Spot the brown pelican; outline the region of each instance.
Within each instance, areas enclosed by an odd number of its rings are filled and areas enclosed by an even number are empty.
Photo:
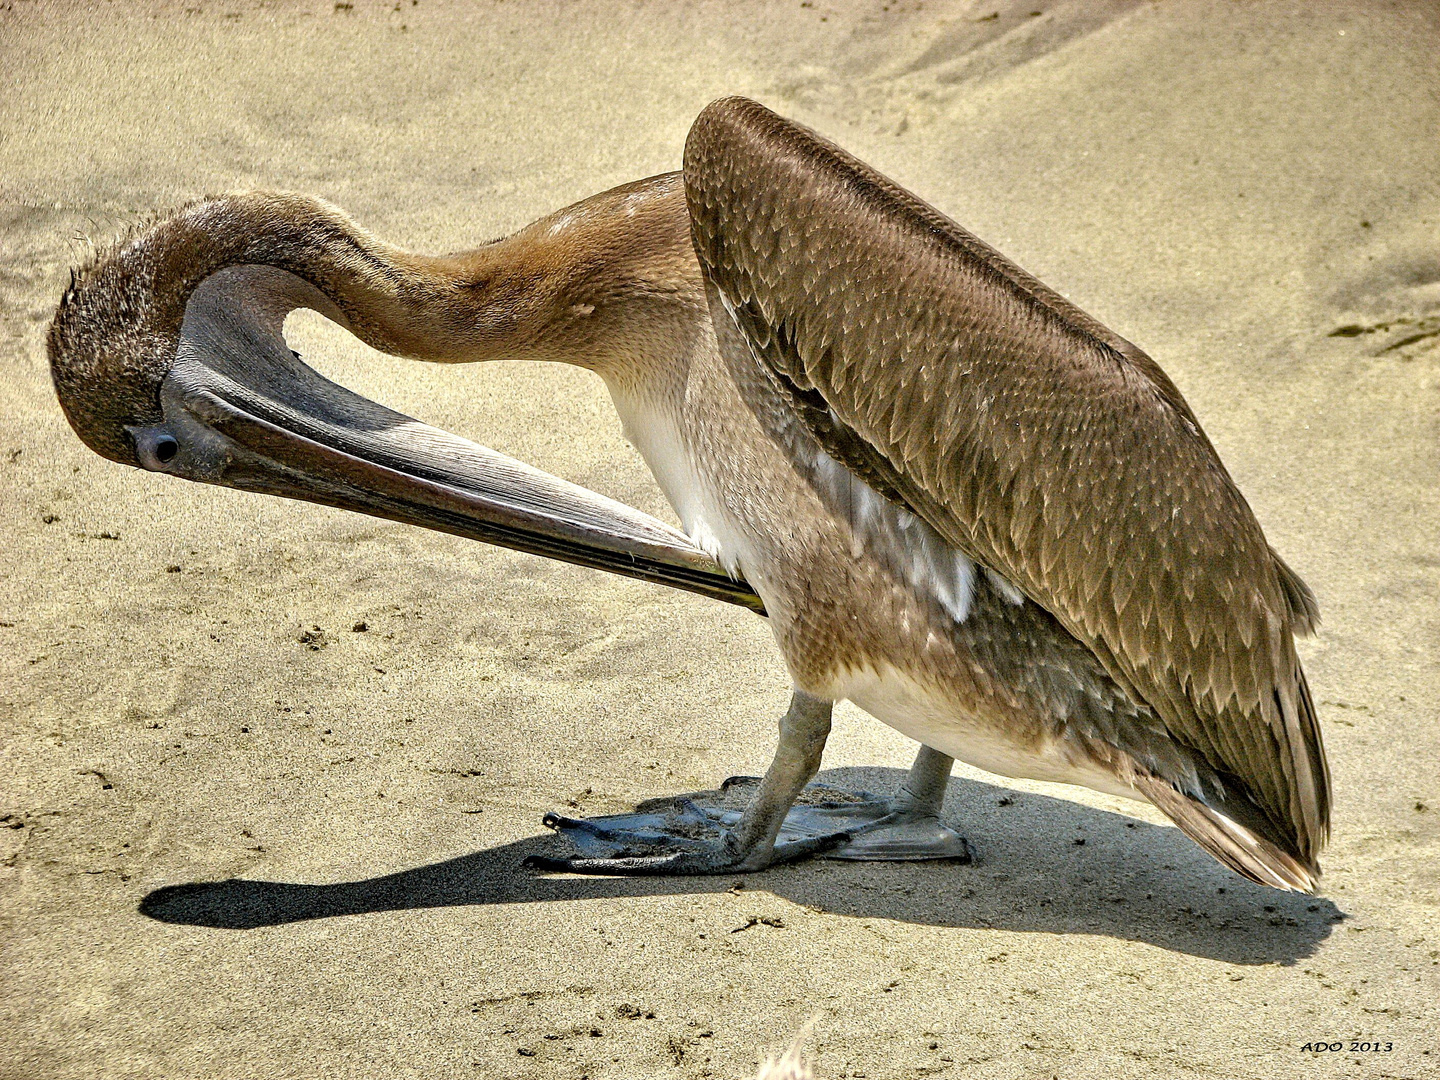
[[[379,243],[326,203],[300,195],[253,191],[199,201],[120,241],[72,279],[48,334],[55,385],[69,422],[92,449],[119,462],[198,480],[340,506],[645,578],[764,611],[794,683],[773,763],[742,812],[682,802],[666,814],[546,820],[579,845],[583,856],[542,864],[609,874],[749,871],[821,850],[859,859],[962,856],[965,843],[937,817],[954,757],[1003,775],[1059,781],[1149,800],[1208,852],[1254,882],[1313,891],[1329,819],[1329,781],[1316,716],[1292,639],[1317,622],[1313,596],[1273,550],[1179,391],[1151,359],[922,201],[819,136],[743,98],[711,104],[689,132],[682,170],[608,190],[470,253],[425,258]],[[630,437],[674,507],[685,532],[377,405],[319,377],[284,346],[282,319],[294,307],[312,307],[384,352],[446,363],[520,357],[578,364],[602,376]],[[847,699],[922,744],[910,777],[890,804],[810,792],[838,699]]]

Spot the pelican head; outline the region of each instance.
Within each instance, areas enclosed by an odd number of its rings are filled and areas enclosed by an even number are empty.
[[[169,467],[178,452],[178,442],[171,437],[154,446],[132,434],[164,425],[161,388],[175,361],[186,299],[196,283],[194,274],[171,278],[161,256],[172,246],[157,244],[151,232],[135,232],[117,242],[82,269],[74,270],[48,331],[47,342],[56,393],[68,422],[86,445],[100,455],[117,462],[143,468]],[[182,219],[181,215],[157,227],[157,233],[173,234]]]

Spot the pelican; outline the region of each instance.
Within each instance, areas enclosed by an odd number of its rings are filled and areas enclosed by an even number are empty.
[[[954,758],[1000,775],[1072,784],[1151,802],[1202,848],[1245,878],[1279,889],[1315,891],[1329,825],[1330,784],[1316,714],[1293,641],[1318,623],[1314,596],[1271,547],[1184,398],[1155,362],[925,202],[817,134],[741,97],[708,105],[687,135],[682,170],[607,190],[467,253],[425,258],[377,241],[324,201],[292,193],[247,192],[200,200],[122,239],[73,276],[47,334],[56,394],[78,437],[107,459],[180,477],[342,507],[670,585],[764,614],[794,684],[772,764],[741,806],[678,801],[665,810],[582,820],[546,817],[578,850],[541,867],[593,873],[693,874],[753,871],[815,853],[874,859],[965,858],[968,848],[939,812]],[[283,319],[294,308],[312,308],[387,354],[446,363],[520,358],[578,364],[603,378],[625,429],[678,515],[682,530],[372,402],[320,377],[284,344]],[[845,699],[921,744],[914,766],[891,801],[814,786],[835,702]]]

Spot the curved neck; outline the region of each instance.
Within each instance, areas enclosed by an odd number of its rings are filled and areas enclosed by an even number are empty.
[[[151,245],[163,264],[152,278],[156,312],[166,331],[177,330],[190,294],[207,276],[231,265],[258,264],[281,268],[313,284],[336,308],[325,312],[374,348],[394,355],[439,362],[528,359],[573,363],[623,378],[624,369],[653,362],[660,330],[704,311],[703,286],[689,239],[688,220],[678,173],[615,188],[544,218],[509,237],[467,252],[441,256],[416,255],[376,240],[327,203],[299,194],[258,192],[222,196],[188,208],[136,242]]]
[[[593,369],[612,385],[674,381],[671,369],[709,318],[680,175],[667,174],[615,188],[546,217],[505,239],[462,253],[434,257],[412,254],[373,238],[327,202],[291,192],[241,192],[196,202],[121,241],[71,278],[46,338],[57,395],[73,428],[94,450],[117,461],[134,463],[126,427],[157,422],[160,383],[174,363],[188,304],[204,280],[231,266],[262,265],[285,271],[315,287],[315,305],[376,349],[399,356],[442,362],[518,359],[566,362]]]

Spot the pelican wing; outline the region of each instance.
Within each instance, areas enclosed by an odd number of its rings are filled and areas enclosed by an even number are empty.
[[[751,355],[788,395],[808,428],[832,455],[974,559],[1009,579],[1091,649],[1114,678],[1161,717],[1172,734],[1242,786],[1276,828],[1270,835],[1311,873],[1328,828],[1328,779],[1320,736],[1291,635],[1311,630],[1317,611],[1305,585],[1279,560],[1180,393],[1153,361],[924,202],[819,136],[743,98],[715,102],[696,120],[686,144],[684,174],[694,243],[710,288],[713,314],[738,328]],[[1204,810],[1138,785],[1179,822]],[[1191,836],[1229,826],[1191,822]]]

